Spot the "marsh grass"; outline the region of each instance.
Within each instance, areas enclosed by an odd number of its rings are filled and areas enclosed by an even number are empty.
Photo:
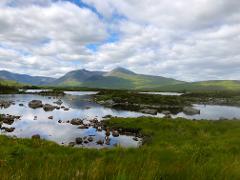
[[[0,179],[5,180],[12,179],[16,180],[21,179],[102,179],[115,179],[119,180],[132,179],[217,179],[240,179],[240,121],[193,121],[182,119],[165,119],[142,117],[140,118],[114,118],[106,122],[107,126],[112,127],[135,128],[140,128],[142,133],[148,137],[147,143],[137,149],[127,149],[119,147],[112,149],[103,149],[101,150],[61,147],[54,143],[42,140],[14,139],[4,136],[0,136]]]

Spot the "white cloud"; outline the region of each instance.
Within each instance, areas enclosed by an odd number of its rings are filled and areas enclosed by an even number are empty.
[[[85,68],[93,70],[109,70],[117,66],[122,66],[140,73],[160,75],[185,80],[226,79],[239,79],[240,65],[240,1],[232,0],[180,0],[176,1],[162,0],[106,0],[102,1],[96,0],[82,0],[95,8],[104,18],[99,18],[94,12],[86,8],[81,8],[69,2],[63,1],[53,2],[49,0],[26,0],[17,0],[13,7],[6,6],[6,2],[10,4],[11,0],[0,4],[0,66],[9,70],[19,71],[23,70],[31,74],[37,74],[36,69],[43,75],[58,76],[70,70],[78,68]],[[120,40],[113,42],[105,42],[106,38],[110,36],[109,31],[118,34]],[[85,45],[101,43],[101,45],[96,52],[88,50]],[[9,60],[8,64],[4,62],[4,58]]]

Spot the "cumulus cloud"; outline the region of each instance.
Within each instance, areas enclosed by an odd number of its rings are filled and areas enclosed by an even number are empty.
[[[85,68],[92,70],[109,70],[117,66],[123,66],[139,73],[143,73],[166,76],[188,81],[215,79],[239,79],[240,66],[240,1],[232,0],[180,0],[176,1],[162,0],[106,0],[102,1],[96,0],[82,0],[87,6],[82,7],[72,1],[30,0],[3,0],[0,4],[0,66],[4,69],[27,72],[33,75],[38,68],[40,75],[59,76],[72,69]],[[118,36],[117,40],[111,41],[113,34]],[[96,50],[89,48],[92,44],[96,46]],[[7,64],[5,60],[10,60]]]
[[[31,3],[34,1],[26,1],[25,4],[32,4],[30,5],[23,6],[23,1],[16,1],[15,6],[9,6],[7,5],[0,7],[0,46],[4,47],[5,50],[11,50],[17,52],[18,57],[12,60],[23,66],[25,61],[29,63],[29,72],[36,71],[36,68],[43,71],[45,66],[40,64],[46,61],[46,67],[49,65],[52,69],[45,69],[46,75],[53,75],[54,69],[59,67],[55,66],[62,64],[63,67],[69,65],[72,67],[64,69],[73,69],[74,61],[72,65],[64,62],[65,61],[81,60],[86,55],[91,54],[85,46],[92,43],[98,43],[104,40],[107,36],[106,28],[103,22],[100,21],[96,14],[88,9],[79,7],[69,2],[56,2],[49,5],[49,1],[39,1],[38,4]],[[1,61],[1,68],[5,67],[4,56]],[[12,56],[5,56],[6,59]],[[18,3],[22,4],[19,8]],[[45,5],[47,6],[40,6],[39,4]]]

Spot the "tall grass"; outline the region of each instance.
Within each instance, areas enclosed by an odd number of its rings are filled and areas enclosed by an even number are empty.
[[[148,137],[148,142],[138,149],[127,149],[123,148],[105,149],[101,150],[61,147],[53,143],[40,140],[12,139],[4,136],[0,136],[0,179],[6,180],[11,179],[17,180],[20,179],[115,179],[119,180],[132,179],[205,179],[240,179],[240,121],[193,121],[182,119],[174,120],[142,117],[140,118],[115,118],[105,122],[109,127],[140,128],[142,133]]]

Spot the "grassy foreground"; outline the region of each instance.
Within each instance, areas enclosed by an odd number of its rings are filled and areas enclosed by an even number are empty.
[[[176,120],[142,117],[140,118],[118,118],[112,119],[106,122],[109,127],[140,128],[143,134],[147,135],[146,143],[141,148],[135,149],[127,149],[121,148],[98,150],[61,147],[53,143],[39,140],[13,139],[4,136],[0,136],[0,179],[4,180],[7,179],[107,179],[117,179],[121,180],[130,179],[211,179],[240,179],[240,121],[193,121],[181,119]]]

